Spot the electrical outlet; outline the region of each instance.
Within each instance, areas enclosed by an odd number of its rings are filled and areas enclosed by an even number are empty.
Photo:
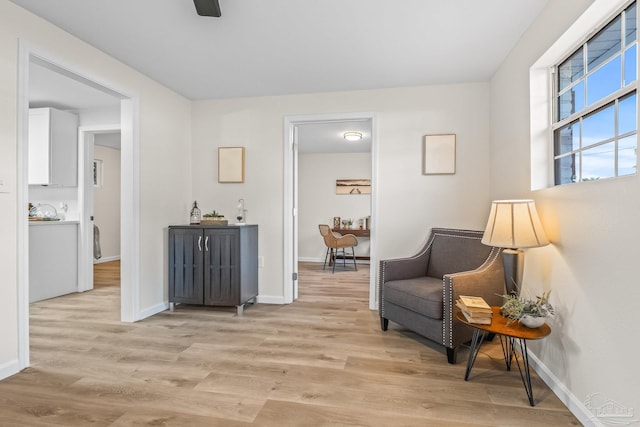
[[[259,256],[258,259],[259,268],[263,268],[264,266],[264,256]]]
[[[6,184],[7,182],[8,181],[3,178],[0,178],[0,193],[8,193],[9,191]]]

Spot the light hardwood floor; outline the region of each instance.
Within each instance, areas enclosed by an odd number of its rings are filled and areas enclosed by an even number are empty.
[[[0,382],[0,426],[426,426],[559,426],[580,424],[538,377],[533,375],[536,408],[529,407],[518,372],[505,372],[498,343],[483,347],[468,383],[463,380],[467,351],[462,351],[458,365],[448,365],[443,349],[392,323],[387,333],[380,330],[377,312],[368,309],[368,270],[323,272],[321,264],[304,263],[300,269],[300,299],[292,305],[250,305],[239,318],[234,309],[178,306],[175,312],[166,311],[134,324],[119,323],[119,286],[102,286],[90,291],[31,304],[31,368]]]

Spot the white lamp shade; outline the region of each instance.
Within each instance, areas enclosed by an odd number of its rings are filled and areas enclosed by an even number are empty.
[[[482,243],[490,246],[508,248],[523,248],[538,247],[548,245],[549,243],[535,208],[535,204],[533,200],[501,200],[492,202],[491,210],[485,231],[482,239]]]

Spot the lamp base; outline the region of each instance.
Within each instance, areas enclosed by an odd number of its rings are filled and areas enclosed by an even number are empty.
[[[519,249],[504,249],[502,254],[503,258],[504,272],[506,292],[507,295],[514,295],[519,296],[522,283],[524,260],[524,252]]]

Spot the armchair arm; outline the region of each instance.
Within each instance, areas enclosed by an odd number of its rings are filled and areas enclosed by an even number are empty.
[[[444,328],[443,343],[446,347],[453,348],[461,342],[456,334],[455,315],[457,308],[454,303],[460,295],[482,296],[489,305],[498,306],[502,304],[502,296],[505,291],[503,262],[501,254],[503,248],[492,248],[487,260],[477,269],[469,271],[445,275],[443,279],[443,299],[444,307],[443,318]]]

